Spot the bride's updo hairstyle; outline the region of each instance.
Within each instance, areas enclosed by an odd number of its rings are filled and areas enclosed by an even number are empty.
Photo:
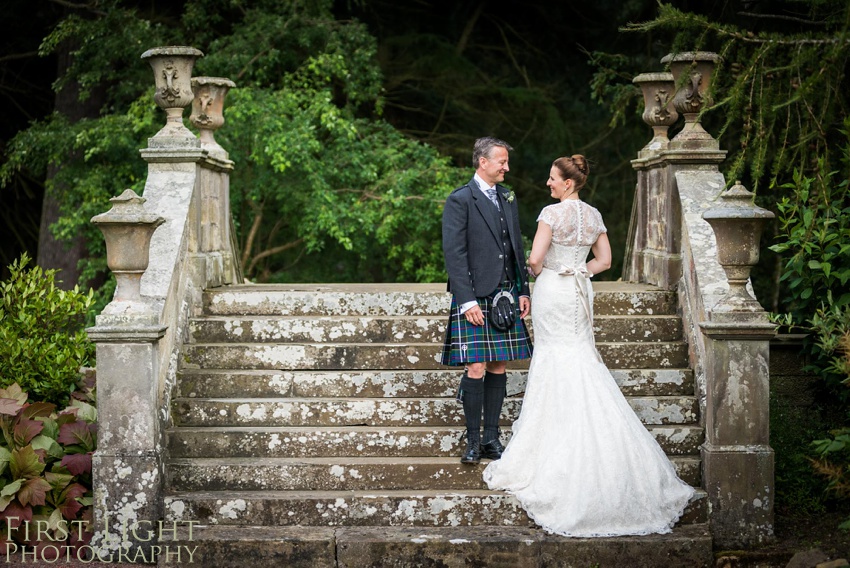
[[[589,171],[589,167],[583,155],[574,155],[570,157],[561,157],[555,160],[552,165],[558,169],[563,179],[572,179],[575,184],[575,191],[579,190],[585,185]]]

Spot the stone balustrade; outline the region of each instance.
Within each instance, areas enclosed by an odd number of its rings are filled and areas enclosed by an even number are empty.
[[[170,422],[170,399],[189,319],[199,307],[202,290],[241,281],[232,239],[229,200],[229,175],[233,167],[226,152],[214,142],[211,131],[222,124],[223,91],[207,94],[198,119],[209,132],[200,140],[183,123],[182,114],[195,98],[191,81],[193,62],[204,54],[191,47],[171,46],[148,50],[141,56],[151,64],[156,84],[154,100],[167,113],[166,124],[140,152],[149,165],[143,198],[125,193],[115,206],[133,207],[132,215],[103,214],[92,221],[115,234],[107,239],[108,257],[135,268],[131,275],[115,273],[120,285],[114,298],[87,331],[97,346],[97,376],[99,423],[99,446],[92,461],[95,493],[95,545],[113,551],[155,547],[157,539],[148,538],[149,529],[162,519],[163,431]],[[148,226],[149,243],[131,239],[127,226]],[[232,87],[230,80],[198,81],[198,86]]]
[[[773,452],[769,445],[768,399],[769,365],[769,341],[776,332],[747,285],[750,267],[758,260],[760,225],[770,217],[752,206],[752,195],[738,185],[724,195],[732,201],[719,208],[727,182],[717,166],[726,158],[717,141],[701,125],[700,116],[710,105],[711,78],[718,56],[710,52],[689,52],[669,55],[661,61],[670,64],[671,74],[653,73],[639,75],[634,82],[641,87],[646,108],[643,118],[654,129],[654,137],[632,162],[638,178],[624,265],[624,279],[677,290],[706,434],[706,441],[702,448],[703,481],[711,506],[710,522],[715,545],[725,548],[748,547],[770,540],[773,534]],[[685,118],[684,127],[671,140],[666,137],[672,107]]]

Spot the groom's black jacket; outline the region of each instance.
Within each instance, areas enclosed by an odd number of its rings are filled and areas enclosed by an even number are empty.
[[[503,279],[506,252],[502,243],[500,222],[494,206],[473,180],[452,192],[445,203],[442,228],[444,258],[449,279],[448,290],[453,293],[458,305],[493,294]],[[507,247],[511,247],[516,265],[516,279],[519,295],[530,296],[516,199],[507,200],[511,192],[498,184],[496,188],[508,231]]]

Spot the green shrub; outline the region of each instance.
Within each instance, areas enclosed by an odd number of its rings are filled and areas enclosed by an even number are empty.
[[[8,387],[15,382],[35,400],[62,405],[67,403],[78,382],[80,367],[94,365],[94,347],[82,328],[85,315],[93,303],[93,293],[83,294],[77,288],[67,291],[55,287],[55,270],[44,271],[38,266],[26,270],[30,257],[25,253],[9,267],[10,278],[0,284],[0,387]]]
[[[841,428],[830,432],[827,438],[813,441],[812,444],[819,458],[811,461],[816,472],[828,481],[828,491],[839,499],[846,500],[850,499],[850,428]],[[838,527],[850,531],[850,516]]]
[[[96,447],[96,409],[82,398],[81,392],[75,393],[68,407],[57,413],[55,404],[43,402],[28,403],[28,395],[16,383],[0,391],[0,528],[4,541],[38,549],[48,544],[68,546],[73,549],[87,544],[91,540],[92,496],[92,455]],[[48,534],[47,542],[38,537]],[[46,549],[39,556],[49,553]]]

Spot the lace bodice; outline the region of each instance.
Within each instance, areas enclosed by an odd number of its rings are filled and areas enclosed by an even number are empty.
[[[552,229],[552,243],[571,246],[582,245],[590,247],[595,243],[600,234],[608,232],[597,209],[579,200],[568,200],[545,207],[541,212],[537,220],[546,222]]]
[[[566,270],[578,270],[584,267],[588,255],[592,246],[601,234],[607,232],[600,213],[597,209],[579,200],[567,200],[545,207],[539,215],[538,220],[546,222],[552,229],[552,242],[545,256],[543,266],[560,273]]]

